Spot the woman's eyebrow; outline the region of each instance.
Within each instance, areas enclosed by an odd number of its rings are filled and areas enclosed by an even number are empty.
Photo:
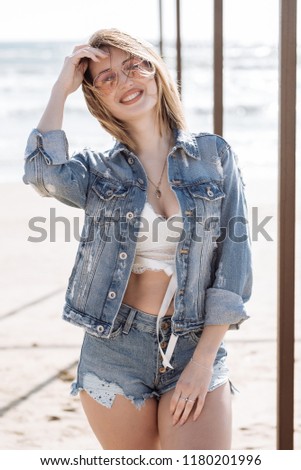
[[[100,74],[108,71],[112,69],[111,68],[112,67],[107,68],[99,72],[98,72],[97,76],[100,75]]]
[[[99,72],[98,72],[97,76],[104,72],[106,72],[112,69],[112,67],[108,67],[108,68],[105,69]],[[121,66],[123,66],[126,62],[132,58],[132,56],[127,57],[124,61],[121,62]],[[115,67],[113,67],[113,68],[117,68]]]

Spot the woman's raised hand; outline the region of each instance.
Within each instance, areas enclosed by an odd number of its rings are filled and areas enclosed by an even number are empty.
[[[87,69],[89,61],[99,62],[109,56],[109,53],[97,48],[93,48],[87,44],[85,45],[75,46],[71,55],[65,58],[64,64],[59,76],[52,89],[49,101],[37,127],[41,132],[45,132],[53,130],[57,130],[62,128],[64,109],[65,103],[68,95],[76,91],[83,81],[84,74]]]
[[[67,56],[65,59],[63,67],[57,80],[55,86],[60,88],[66,95],[68,95],[76,91],[82,83],[85,71],[87,70],[89,59],[99,63],[103,59],[108,58],[109,53],[97,48],[92,47],[87,44],[75,46],[71,55]]]

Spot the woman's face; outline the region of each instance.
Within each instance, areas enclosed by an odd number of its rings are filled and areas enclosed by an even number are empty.
[[[129,77],[122,71],[122,67],[127,67],[127,60],[131,57],[128,53],[116,48],[110,47],[110,57],[103,59],[98,63],[90,60],[89,68],[93,81],[100,73],[112,68],[117,74],[118,79],[116,87],[107,94],[102,94],[101,100],[111,113],[120,120],[126,122],[134,121],[141,118],[145,115],[154,113],[155,106],[157,102],[157,86],[153,75],[146,77],[137,77],[133,78]]]

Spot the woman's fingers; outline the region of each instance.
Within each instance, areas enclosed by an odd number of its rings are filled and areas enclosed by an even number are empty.
[[[108,57],[109,53],[101,49],[92,47],[93,46],[85,45],[80,45],[82,46],[77,46],[73,49],[73,53],[70,57],[77,59],[77,63],[78,62],[83,58],[89,58],[98,63],[99,59],[104,59]]]
[[[57,81],[58,84],[63,87],[67,94],[74,92],[80,85],[82,83],[84,74],[88,68],[89,60],[97,62],[108,57],[109,53],[103,50],[96,48],[94,48],[86,44],[84,45],[76,46],[71,54],[65,58],[64,66]]]
[[[181,394],[179,391],[178,393],[176,389],[174,393],[172,396],[170,404],[170,413],[173,414],[176,408],[180,398]]]
[[[172,424],[175,425],[179,422],[180,425],[182,425],[186,422],[194,407],[196,405],[195,411],[193,415],[193,421],[196,421],[200,414],[203,408],[205,399],[200,395],[196,397],[191,396],[187,397],[187,401],[184,397],[179,397],[173,413],[173,420]]]
[[[173,419],[172,424],[175,425],[179,420],[184,410],[186,402],[185,401],[183,398],[184,397],[180,397],[174,412],[173,415]]]
[[[190,396],[187,401],[183,402],[185,403],[184,409],[182,413],[179,418],[179,424],[182,425],[186,422],[187,419],[190,414],[193,407],[195,403],[195,399]],[[172,423],[175,424],[177,423]]]

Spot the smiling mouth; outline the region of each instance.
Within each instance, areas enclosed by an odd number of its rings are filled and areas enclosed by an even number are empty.
[[[129,103],[129,104],[133,102],[137,101],[137,99],[139,99],[143,92],[141,91],[136,91],[138,92],[133,92],[131,93],[121,100],[120,101],[120,102],[125,104]]]

